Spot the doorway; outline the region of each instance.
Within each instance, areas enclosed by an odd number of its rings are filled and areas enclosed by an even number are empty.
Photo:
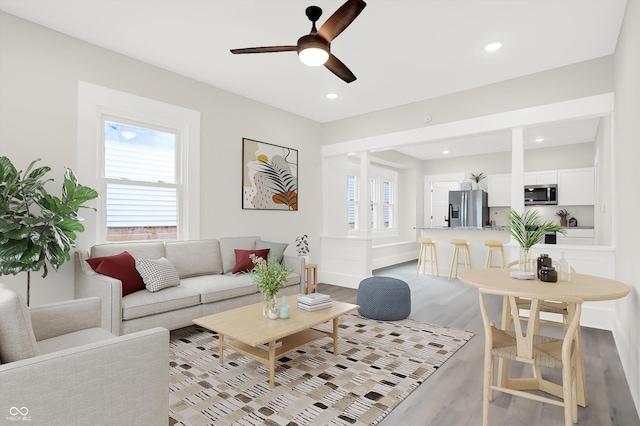
[[[424,189],[425,190],[424,197],[425,206],[424,210],[425,214],[424,223],[424,227],[436,227],[447,226],[446,218],[448,218],[448,208],[449,202],[448,193],[452,190],[460,190],[460,185],[464,180],[465,176],[464,172],[444,175],[437,175],[425,176],[424,181],[425,182]]]

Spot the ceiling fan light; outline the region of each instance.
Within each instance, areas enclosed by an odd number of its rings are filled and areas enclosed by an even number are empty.
[[[324,64],[329,58],[329,54],[327,50],[321,47],[317,46],[313,46],[304,49],[299,52],[299,57],[302,63],[308,66],[319,66]]]

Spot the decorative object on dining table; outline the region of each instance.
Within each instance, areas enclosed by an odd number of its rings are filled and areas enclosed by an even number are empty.
[[[552,260],[549,256],[548,254],[540,254],[540,255],[537,259],[537,278],[540,279],[540,274],[543,266],[552,266]]]
[[[568,282],[572,279],[570,278],[571,272],[571,268],[569,263],[565,257],[565,253],[561,251],[561,257],[558,263],[558,280],[561,281]]]
[[[482,172],[477,174],[471,173],[470,176],[473,181],[476,182],[477,189],[480,189],[479,182],[485,179],[486,177],[486,175]]]
[[[567,219],[570,214],[571,213],[567,210],[565,209],[561,209],[556,212],[556,215],[560,217],[560,225],[566,227],[567,225]]]
[[[533,245],[542,240],[545,234],[551,232],[556,232],[566,236],[566,230],[561,226],[555,223],[549,221],[545,222],[541,218],[538,210],[530,210],[526,211],[521,215],[513,209],[510,209],[507,216],[508,229],[510,234],[519,245],[521,249],[520,256],[520,270],[523,272],[533,272],[529,255],[529,251]]]
[[[277,318],[279,313],[277,301],[277,294],[286,284],[288,277],[292,270],[286,268],[281,263],[274,259],[269,262],[263,258],[253,255],[250,255],[254,267],[250,274],[251,279],[255,282],[260,292],[264,294],[265,299],[264,301],[263,316],[268,317],[273,319]]]
[[[539,276],[540,281],[547,282],[557,282],[558,278],[557,272],[554,266],[542,266],[540,271]]]

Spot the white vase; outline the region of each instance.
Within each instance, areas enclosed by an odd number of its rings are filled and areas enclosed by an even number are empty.
[[[278,318],[279,316],[279,309],[277,308],[272,308],[271,310],[270,308],[267,314],[268,318],[273,320]]]

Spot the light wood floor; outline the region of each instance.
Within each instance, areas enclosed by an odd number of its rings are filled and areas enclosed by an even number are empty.
[[[431,323],[475,332],[476,336],[386,417],[379,425],[386,426],[440,425],[445,426],[481,425],[482,420],[482,388],[484,332],[479,308],[477,290],[469,288],[453,278],[450,283],[445,276],[432,279],[430,275],[415,276],[416,262],[409,262],[404,264],[375,271],[375,275],[391,276],[406,281],[411,288],[412,308],[410,318]],[[640,425],[639,417],[634,405],[611,332],[583,327],[582,332],[589,403],[586,408],[579,407],[578,426],[607,426]],[[490,406],[489,419],[491,425],[517,426],[522,425],[563,425],[563,408],[512,396],[498,392]],[[321,283],[318,288],[319,292],[330,294],[333,299],[356,304],[356,290]],[[489,308],[497,315],[501,309],[501,298],[488,300]],[[512,365],[510,375],[528,375],[529,371]],[[552,379],[556,376],[559,383],[560,374],[548,374]]]

